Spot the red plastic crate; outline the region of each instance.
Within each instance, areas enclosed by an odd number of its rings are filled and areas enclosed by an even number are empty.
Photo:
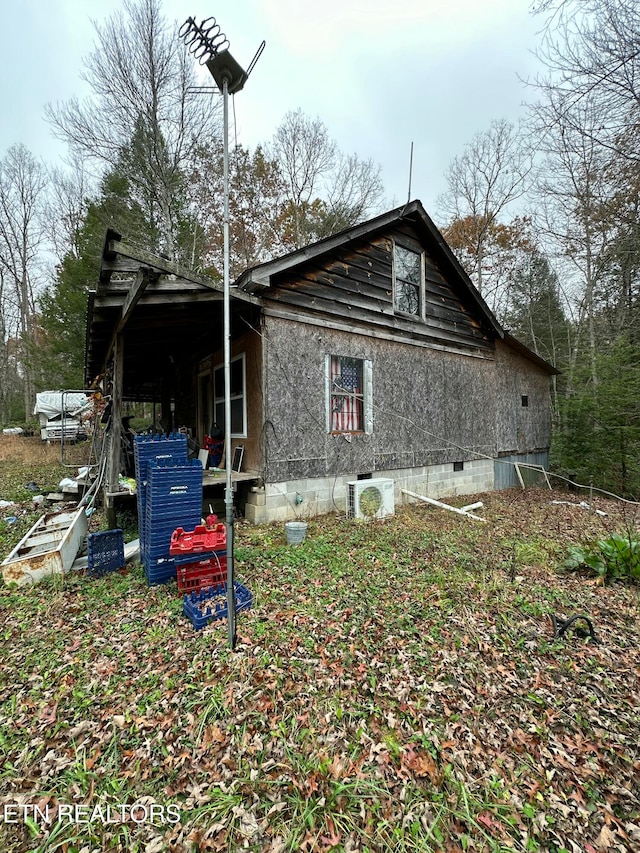
[[[226,549],[226,529],[224,524],[220,523],[210,527],[203,525],[197,525],[193,531],[186,531],[180,527],[172,533],[169,552],[171,556],[177,556],[196,553],[217,551]]]
[[[193,563],[176,566],[176,574],[178,590],[185,593],[192,592],[199,592],[204,589],[213,587],[220,584],[225,584],[227,579],[227,556],[221,556]]]

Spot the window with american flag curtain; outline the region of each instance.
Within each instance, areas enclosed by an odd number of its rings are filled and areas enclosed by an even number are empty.
[[[327,400],[328,404],[327,419],[328,431],[332,433],[368,433],[372,431],[371,382],[371,362],[367,360],[344,356],[331,355],[326,357],[327,375]]]

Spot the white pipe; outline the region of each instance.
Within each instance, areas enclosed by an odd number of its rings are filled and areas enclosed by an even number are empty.
[[[482,522],[487,520],[468,512],[464,509],[456,508],[431,498],[424,496],[422,496],[407,490],[401,490],[402,493],[419,500],[443,509],[451,511],[457,514],[463,515]]]

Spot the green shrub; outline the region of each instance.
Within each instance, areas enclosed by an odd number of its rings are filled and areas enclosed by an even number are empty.
[[[640,580],[640,538],[630,533],[623,535],[613,533],[608,538],[597,540],[594,544],[583,547],[570,547],[568,557],[561,566],[568,570],[589,569],[604,579],[619,578],[626,578],[634,580]]]

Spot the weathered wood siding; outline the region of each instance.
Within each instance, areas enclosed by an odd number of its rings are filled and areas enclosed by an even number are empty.
[[[343,246],[319,258],[297,267],[295,272],[282,273],[262,295],[265,312],[274,316],[285,317],[387,339],[411,341],[426,346],[438,346],[458,351],[491,352],[493,348],[493,335],[479,320],[477,308],[471,304],[468,293],[447,280],[432,252],[425,251],[425,320],[395,311],[393,303],[393,240],[414,251],[425,250],[413,225],[406,223],[380,236]]]
[[[496,344],[495,368],[496,372],[497,406],[497,432],[496,437],[498,453],[502,455],[513,454],[524,454],[547,450],[551,442],[551,403],[549,374],[499,340]],[[522,406],[522,396],[527,396],[528,406]]]
[[[494,360],[457,354],[311,326],[267,316],[264,327],[265,377],[265,481],[272,482],[346,474],[357,474],[470,459],[478,454],[495,456],[496,408]],[[326,353],[371,360],[373,365],[373,432],[369,435],[334,435],[327,433],[324,364]]]

